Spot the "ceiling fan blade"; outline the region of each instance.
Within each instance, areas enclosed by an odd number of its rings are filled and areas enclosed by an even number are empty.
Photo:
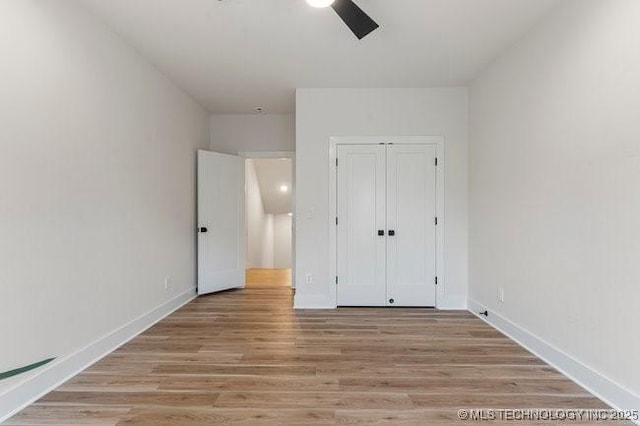
[[[351,0],[336,0],[331,6],[344,22],[348,26],[358,39],[362,39],[380,26],[374,21]]]

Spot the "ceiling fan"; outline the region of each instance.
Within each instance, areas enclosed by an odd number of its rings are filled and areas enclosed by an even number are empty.
[[[379,25],[371,18],[358,6],[351,0],[306,0],[309,5],[319,8],[331,7],[351,30],[358,39],[362,39],[363,38],[379,27]]]

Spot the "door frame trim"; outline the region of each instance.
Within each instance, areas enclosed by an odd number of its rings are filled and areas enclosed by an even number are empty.
[[[445,204],[445,138],[441,136],[385,136],[363,137],[330,137],[328,165],[329,169],[329,213],[328,217],[329,241],[329,281],[334,286],[330,294],[333,299],[333,306],[337,308],[337,286],[334,278],[337,273],[337,227],[335,221],[337,213],[337,173],[336,162],[338,145],[357,145],[402,144],[435,145],[438,161],[436,169],[436,209],[438,220],[438,224],[436,228],[436,273],[439,281],[436,287],[436,308],[440,308],[445,299],[446,286],[445,265],[445,237],[446,227]]]
[[[237,155],[244,158],[251,159],[274,159],[285,158],[295,160],[295,151],[258,151],[256,152],[239,152]]]

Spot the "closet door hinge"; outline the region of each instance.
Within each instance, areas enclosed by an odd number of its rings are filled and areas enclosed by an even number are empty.
[[[336,226],[338,225],[338,218],[337,216],[335,220]]]
[[[339,281],[338,276],[336,276],[335,281],[336,285],[337,285]]]
[[[336,167],[338,167],[338,166],[339,161],[337,157],[335,161]]]
[[[437,227],[438,223],[438,217],[435,217],[435,224]]]
[[[435,166],[438,166],[438,159],[436,156],[435,161]]]
[[[436,275],[434,282],[435,280],[435,285],[438,285],[438,278]]]

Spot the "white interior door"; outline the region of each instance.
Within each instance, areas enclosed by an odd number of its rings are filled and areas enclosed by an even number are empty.
[[[339,306],[385,306],[385,236],[377,234],[385,229],[385,145],[338,145],[337,150],[338,165],[337,170],[337,272],[338,276],[337,301]]]
[[[436,147],[432,145],[389,145],[387,153],[387,295],[388,306],[435,306],[436,290],[435,278],[436,274]]]
[[[198,151],[198,294],[201,295],[244,286],[245,278],[245,161],[239,157],[205,151]]]

